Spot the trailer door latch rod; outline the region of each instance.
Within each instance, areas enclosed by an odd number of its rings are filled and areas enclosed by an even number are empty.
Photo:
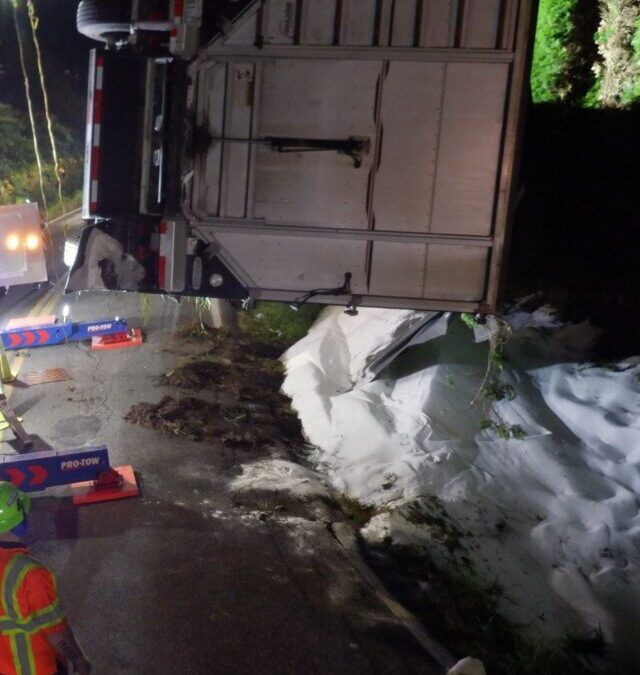
[[[350,137],[346,139],[322,139],[267,136],[257,139],[251,139],[220,137],[210,139],[222,143],[239,143],[263,145],[270,147],[273,151],[281,153],[312,152],[335,152],[346,155],[352,159],[354,168],[359,168],[362,164],[362,156],[370,153],[370,139],[363,137]]]

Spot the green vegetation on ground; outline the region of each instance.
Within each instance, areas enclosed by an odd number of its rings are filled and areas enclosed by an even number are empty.
[[[389,542],[381,549],[402,571],[403,579],[414,577],[426,591],[420,599],[409,590],[404,600],[436,637],[457,654],[470,654],[482,660],[490,675],[592,675],[599,671],[595,665],[606,652],[606,645],[600,630],[584,636],[561,636],[557,639],[543,641],[524,636],[520,627],[505,617],[503,606],[507,601],[500,583],[484,584],[479,581],[472,568],[454,564],[437,566],[427,554],[411,547],[394,545]]]
[[[531,73],[531,92],[534,103],[561,103],[586,107],[627,107],[640,99],[640,3],[636,0],[540,0]]]
[[[290,346],[305,336],[322,309],[322,305],[312,304],[304,305],[296,310],[287,304],[276,302],[259,302],[254,309],[241,313],[239,317],[241,326],[246,331],[255,336],[265,339],[277,339],[286,346]]]

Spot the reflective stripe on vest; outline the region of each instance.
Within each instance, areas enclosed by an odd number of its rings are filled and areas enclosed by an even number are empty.
[[[26,633],[15,633],[10,636],[12,655],[17,675],[36,675],[36,668],[34,656],[29,637]]]
[[[27,572],[42,567],[27,555],[16,554],[9,562],[5,568],[0,589],[0,601],[6,615],[0,619],[0,633],[10,638],[13,659],[18,675],[34,675],[36,671],[34,655],[31,645],[31,638],[30,634],[51,626],[59,622],[64,617],[57,598],[52,604],[24,619],[21,615],[18,598],[18,593]]]

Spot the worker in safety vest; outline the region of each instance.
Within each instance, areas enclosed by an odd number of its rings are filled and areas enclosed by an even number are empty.
[[[59,664],[69,662],[74,667],[74,672],[83,675],[90,673],[91,666],[78,645],[68,624],[60,605],[54,577],[50,570],[32,557],[22,541],[27,529],[27,515],[30,509],[30,498],[10,483],[0,481],[0,675],[55,675],[59,672]]]

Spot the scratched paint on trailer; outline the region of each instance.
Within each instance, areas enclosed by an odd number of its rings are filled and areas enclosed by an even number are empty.
[[[25,492],[39,491],[51,487],[86,481],[95,480],[100,473],[110,468],[107,446],[97,446],[89,448],[65,451],[51,451],[30,453],[25,455],[0,455],[0,480],[11,482]]]

